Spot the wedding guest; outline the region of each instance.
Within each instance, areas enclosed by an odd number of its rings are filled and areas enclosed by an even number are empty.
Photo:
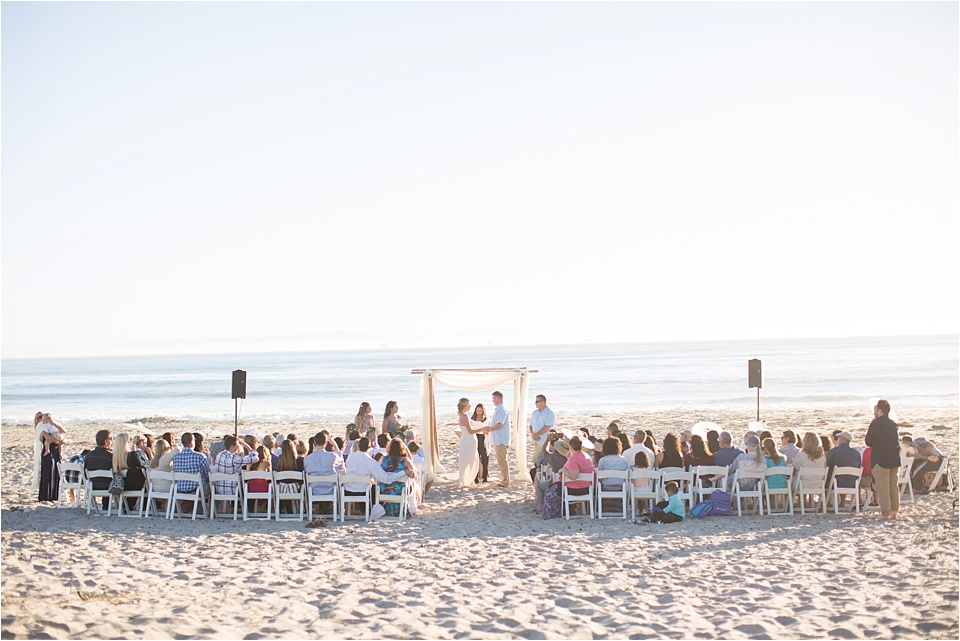
[[[628,436],[621,432],[620,432],[615,436],[621,443],[621,448],[623,452],[627,451],[631,446],[631,444]]]
[[[598,462],[596,469],[599,471],[609,470],[626,471],[629,469],[629,462],[621,455],[622,449],[622,445],[620,439],[616,437],[609,437],[602,442],[601,452],[602,456]],[[612,479],[605,479],[601,485],[601,489],[605,491],[616,491],[621,489],[624,482],[620,479]]]
[[[418,495],[418,503],[422,502],[426,494],[432,486],[434,482],[434,476],[426,473],[426,461],[424,457],[423,450],[415,440],[411,440],[406,444],[410,453],[411,459],[416,464],[420,474],[424,474],[425,477],[422,495]]]
[[[685,468],[689,470],[695,469],[698,466],[714,466],[715,462],[711,452],[708,449],[702,437],[698,434],[691,435],[689,452],[683,458],[683,463]]]
[[[719,435],[720,449],[712,451],[712,455],[717,466],[729,467],[737,457],[743,453],[740,450],[732,446],[732,436],[728,431],[724,430]]]
[[[567,441],[570,449],[570,454],[563,468],[565,472],[567,492],[571,495],[587,495],[591,482],[591,478],[595,468],[590,458],[584,454],[582,439],[578,436],[573,436]],[[581,476],[588,477],[586,480],[578,478]]]
[[[255,435],[248,434],[244,435],[243,439],[251,449],[256,450],[261,446],[259,439]]]
[[[659,456],[659,449],[655,441],[654,437],[647,432],[645,432],[646,436],[644,440],[644,446],[653,454],[650,458],[651,464],[653,467],[656,463],[656,461]]]
[[[280,455],[282,454],[282,448],[278,445],[283,442],[276,440],[274,436],[268,434],[264,436],[262,443],[264,447],[270,454],[271,469],[276,469],[279,462]],[[256,451],[257,447],[254,442],[247,440],[248,437],[244,437],[245,442],[252,451]]]
[[[880,399],[874,408],[874,420],[870,423],[865,439],[865,444],[871,447],[872,471],[876,482],[877,494],[880,503],[882,517],[895,520],[898,516],[900,495],[898,483],[900,464],[900,445],[897,425],[889,416],[891,408],[888,401]]]
[[[154,456],[149,465],[150,469],[152,469],[163,472],[172,472],[172,463],[177,451],[169,446],[166,440],[162,438],[156,441]],[[170,491],[171,481],[163,479],[157,479],[153,481],[153,486],[155,490],[162,494]]]
[[[546,444],[548,435],[550,431],[556,424],[556,419],[553,410],[548,407],[546,397],[542,394],[537,394],[535,401],[536,409],[532,412],[529,428],[534,447],[533,455],[532,459],[535,466],[541,450]],[[486,418],[484,410],[484,418],[479,420],[485,420]],[[482,408],[482,405],[478,405],[477,408]]]
[[[296,445],[296,456],[300,459],[306,456],[308,451],[306,445],[303,441],[299,441]],[[335,442],[337,442],[339,449],[342,439],[338,442],[335,438]],[[339,437],[336,438],[339,439]]]
[[[394,439],[389,442],[387,452],[380,461],[381,468],[386,472],[405,472],[413,469],[409,452],[402,440]],[[406,480],[397,480],[389,483],[380,483],[380,495],[396,496],[402,494]],[[385,503],[384,508],[388,517],[399,517],[400,506],[396,503]],[[416,510],[408,511],[408,518],[411,513],[415,513]]]
[[[943,454],[933,443],[922,437],[911,440],[911,445],[914,451],[914,461],[910,469],[911,480],[916,493],[924,494],[937,488],[927,486],[933,481],[932,477],[927,480],[926,475],[935,475],[941,466]]]
[[[796,471],[794,475],[793,489],[795,493],[799,485],[799,479],[803,469],[808,467],[819,468],[826,468],[826,461],[820,437],[816,434],[812,432],[806,432],[802,439],[802,449],[793,460],[792,464]]]
[[[212,470],[213,464],[213,460],[208,448],[205,446],[203,433],[195,432],[193,433],[194,439],[194,451],[203,455],[208,460],[208,465]]]
[[[38,490],[38,501],[55,501],[59,499],[60,488],[59,465],[62,459],[61,450],[64,436],[66,432],[62,427],[55,423],[49,413],[37,412],[34,422],[36,437],[34,449],[34,474],[33,489]]]
[[[761,444],[764,456],[764,463],[766,468],[785,467],[788,465],[786,458],[777,450],[775,441],[771,438],[765,438]],[[765,478],[768,487],[772,489],[785,489],[787,485],[785,476],[776,475]],[[775,497],[771,496],[771,500]]]
[[[398,429],[402,425],[401,418],[398,413],[399,407],[397,402],[391,400],[386,404],[381,427],[381,433],[387,435],[391,438],[396,436]]]
[[[239,477],[243,467],[257,463],[260,459],[260,453],[251,450],[244,440],[238,440],[232,435],[226,435],[223,440],[224,449],[219,452],[215,461],[214,471],[221,474],[227,474]],[[237,483],[228,481],[219,481],[214,484],[218,494],[230,494],[235,491]]]
[[[655,455],[653,451],[647,447],[644,443],[648,437],[644,431],[639,430],[635,432],[633,439],[633,445],[625,450],[622,455],[629,462],[634,461],[637,453],[642,451],[646,456],[647,460],[651,461],[655,460]]]
[[[759,438],[754,435],[748,437],[746,443],[747,451],[734,460],[729,469],[727,484],[728,492],[732,492],[734,476],[738,470],[763,474],[766,468]],[[754,478],[746,478],[737,480],[740,489],[746,491],[756,490],[759,480]]]
[[[349,431],[348,436],[348,440],[345,444],[343,448],[343,453],[344,459],[348,458],[350,454],[353,450],[356,443],[360,438],[360,431],[354,428]]]
[[[375,420],[372,411],[372,406],[367,402],[362,402],[354,419],[353,420],[354,429],[360,430],[364,430],[375,427]],[[347,435],[349,438],[349,427],[348,425]]]
[[[84,463],[84,469],[87,471],[108,471],[112,470],[113,462],[113,453],[110,448],[113,441],[111,431],[103,429],[97,432],[95,436],[97,447],[86,456]],[[92,489],[97,490],[107,490],[110,484],[110,479],[103,478],[91,479]],[[108,509],[110,497],[102,497],[102,505],[103,509]]]
[[[226,449],[224,442],[226,435],[220,439],[214,440],[214,442],[210,444],[209,449],[209,453],[211,460],[215,463],[216,459],[220,452]]]
[[[719,432],[716,430],[709,430],[707,433],[707,449],[712,453],[717,451],[720,449]]]
[[[124,491],[138,491],[143,489],[146,482],[145,469],[149,467],[149,462],[144,451],[135,447],[131,449],[127,434],[119,434],[114,445],[113,453],[112,470],[114,474],[121,474],[124,478]],[[126,509],[133,509],[136,500],[128,498],[126,502]]]
[[[143,437],[144,443],[143,448],[147,455],[148,459],[152,459],[154,454],[154,437],[150,434],[145,434],[141,436]]]
[[[254,450],[258,457],[257,461],[253,462],[248,465],[248,471],[263,472],[272,472],[271,457],[271,453],[264,445],[258,445]],[[265,477],[247,480],[244,494],[251,493],[266,493],[271,491],[271,487],[272,480]],[[255,513],[266,511],[267,507],[266,501],[262,499],[248,499],[248,509]],[[245,437],[244,442],[249,444]],[[252,506],[249,504],[252,500]]]
[[[832,437],[829,435],[820,435],[821,444],[823,449],[825,453],[829,451],[833,446],[834,444]]]
[[[187,432],[180,437],[183,448],[173,459],[173,472],[178,473],[184,473],[199,474],[201,478],[201,491],[205,494],[209,493],[208,484],[210,469],[209,462],[205,455],[194,450],[194,437],[193,433]],[[181,493],[189,493],[196,490],[197,485],[195,481],[182,481],[177,481],[177,491]]]
[[[397,481],[402,481],[406,478],[414,478],[415,473],[412,468],[388,472],[369,455],[370,440],[366,437],[361,437],[355,444],[353,454],[346,460],[345,471],[346,475],[370,475],[380,484],[391,484]],[[369,483],[344,483],[344,490],[347,495],[354,496],[364,496]]]
[[[691,430],[687,429],[682,431],[679,438],[680,442],[681,454],[685,455],[689,452],[690,446],[690,442],[693,434]]]
[[[683,460],[680,443],[676,434],[669,432],[664,436],[663,443],[663,448],[661,452],[658,456],[657,465],[658,469],[674,467],[679,468],[683,468]]]
[[[797,439],[796,434],[791,430],[785,430],[782,434],[780,451],[786,459],[788,465],[792,465],[793,461],[798,453],[800,452],[800,448],[796,445]]]
[[[314,452],[302,460],[300,469],[307,474],[322,475],[328,476],[345,472],[345,464],[339,448],[334,447],[332,452],[327,450],[328,434],[324,431],[320,431],[314,437],[316,448]],[[331,482],[316,482],[311,484],[313,494],[333,494],[335,483]]]
[[[758,436],[761,442],[761,446],[764,441],[769,438],[772,438],[772,434],[769,430],[763,429]]]
[[[836,435],[836,445],[825,453],[825,464],[828,470],[825,487],[829,489],[832,483],[833,471],[835,467],[852,467],[859,468],[861,464],[861,454],[850,445],[853,438],[850,432],[842,431]],[[837,479],[837,486],[845,488],[856,487],[858,478],[848,475],[839,475]]]
[[[179,442],[176,438],[172,432],[166,432],[161,435],[162,439],[167,441],[168,446],[175,449],[180,450]]]
[[[478,453],[480,464],[479,471],[475,480],[476,484],[488,482],[489,476],[489,454],[487,444],[486,434],[482,431],[477,433]],[[471,421],[478,421],[484,426],[488,426],[488,421],[484,405],[482,404],[477,404],[471,417]]]
[[[645,516],[641,518],[641,522],[649,522],[674,523],[683,521],[685,514],[685,510],[682,500],[678,497],[679,485],[674,481],[670,481],[664,485],[664,490],[668,496],[668,500],[657,503],[658,510],[654,510],[649,516]]]
[[[630,469],[632,470],[650,469],[652,467],[650,459],[644,451],[639,451],[634,455],[633,464]],[[640,491],[644,492],[649,491],[652,483],[651,479],[647,478],[634,478],[632,481],[633,485]]]

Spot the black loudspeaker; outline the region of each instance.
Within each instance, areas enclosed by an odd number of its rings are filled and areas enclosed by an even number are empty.
[[[246,387],[246,372],[242,370],[235,370],[232,374],[232,399],[245,399]]]
[[[748,374],[749,388],[762,388],[761,365],[761,361],[758,359],[752,359],[748,361]]]

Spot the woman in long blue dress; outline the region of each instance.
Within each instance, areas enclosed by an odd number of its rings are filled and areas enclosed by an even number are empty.
[[[390,441],[386,454],[381,460],[382,469],[389,472],[405,471],[412,466],[412,461],[408,450],[402,440],[397,438]],[[379,483],[379,494],[397,496],[402,494],[406,481],[396,481],[392,483]],[[388,517],[398,517],[400,508],[399,503],[388,503],[383,506]]]

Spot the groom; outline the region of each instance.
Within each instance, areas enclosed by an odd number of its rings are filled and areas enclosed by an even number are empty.
[[[492,399],[495,409],[489,429],[490,441],[498,462],[501,472],[501,481],[497,484],[501,487],[510,487],[510,471],[507,459],[507,453],[510,442],[510,428],[509,415],[503,405],[503,394],[496,390],[492,395]]]

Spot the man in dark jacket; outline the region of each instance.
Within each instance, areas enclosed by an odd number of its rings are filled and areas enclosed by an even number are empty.
[[[868,429],[864,442],[871,447],[872,471],[875,479],[882,516],[891,519],[896,519],[898,514],[900,493],[898,483],[900,463],[900,444],[897,424],[889,418],[890,406],[888,401],[880,399],[874,409],[875,417]]]
[[[112,433],[108,430],[99,430],[96,435],[96,439],[97,447],[87,455],[84,461],[84,469],[87,471],[111,471],[113,467],[113,452],[109,449],[112,444]],[[104,478],[102,479],[92,479],[92,489],[97,490],[108,490],[111,480]],[[102,508],[107,510],[109,503],[110,497],[102,497]]]

